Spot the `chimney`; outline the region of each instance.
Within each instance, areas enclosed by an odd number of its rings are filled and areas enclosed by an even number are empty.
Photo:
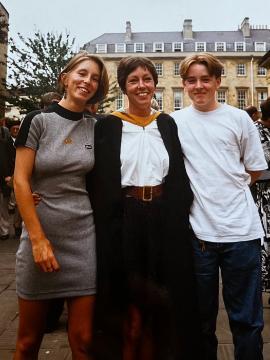
[[[244,37],[250,37],[250,29],[249,18],[247,17],[245,17],[241,24],[241,30],[243,34]]]
[[[186,39],[193,39],[192,23],[192,19],[186,19],[184,20],[183,29],[183,38]]]
[[[125,42],[127,42],[131,41],[132,35],[131,27],[131,23],[130,21],[126,21],[126,29],[125,38]]]

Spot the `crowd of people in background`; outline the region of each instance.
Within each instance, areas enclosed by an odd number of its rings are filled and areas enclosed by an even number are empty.
[[[96,114],[99,102],[106,96],[109,84],[107,70],[101,58],[79,51],[59,74],[59,92],[46,93],[41,99],[40,110],[27,114],[22,122],[4,118],[0,125],[0,241],[8,240],[13,225],[15,238],[20,238],[16,259],[16,284],[19,306],[19,327],[14,360],[36,359],[44,333],[55,330],[66,300],[68,315],[67,331],[73,358],[97,360],[217,360],[216,322],[219,304],[219,273],[222,279],[223,297],[234,341],[235,360],[263,360],[263,323],[262,291],[270,290],[270,98],[260,104],[260,109],[250,105],[244,111],[216,101],[216,93],[221,84],[222,63],[213,55],[206,53],[192,55],[181,61],[180,72],[183,86],[191,101],[191,105],[169,115],[159,111],[154,98],[158,77],[154,64],[146,57],[126,57],[119,62],[117,73],[118,84],[128,101],[127,106],[109,114]]]

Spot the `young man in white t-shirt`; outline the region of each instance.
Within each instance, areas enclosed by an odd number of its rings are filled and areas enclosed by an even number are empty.
[[[257,209],[250,192],[249,185],[259,177],[262,170],[267,167],[256,127],[246,112],[225,104],[219,104],[216,100],[216,92],[221,82],[222,65],[217,58],[210,54],[204,53],[191,56],[182,61],[180,71],[184,88],[192,101],[192,105],[184,109],[171,114],[177,124],[187,171],[194,194],[194,201],[190,216],[190,222],[195,234],[193,242],[195,265],[202,325],[207,356],[207,360],[217,360],[216,320],[218,311],[219,277],[219,269],[222,277],[224,302],[228,314],[235,347],[235,360],[263,360],[261,332],[263,328],[263,315],[261,285],[261,239],[264,235]]]

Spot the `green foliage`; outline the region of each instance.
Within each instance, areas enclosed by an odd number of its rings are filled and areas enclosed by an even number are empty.
[[[43,34],[39,31],[35,31],[33,38],[25,38],[19,33],[17,34],[20,43],[11,38],[9,42],[8,73],[7,81],[5,85],[7,92],[6,100],[13,105],[19,107],[21,113],[25,113],[35,109],[39,108],[40,97],[45,93],[53,91],[57,91],[57,79],[60,72],[70,58],[74,54],[72,49],[76,38],[71,39],[69,34],[57,34],[50,32]]]

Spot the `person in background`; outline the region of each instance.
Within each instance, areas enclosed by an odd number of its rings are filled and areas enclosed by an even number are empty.
[[[93,148],[95,119],[83,112],[87,103],[100,101],[106,96],[108,89],[108,75],[102,60],[98,57],[85,52],[80,52],[71,59],[59,75],[59,85],[64,94],[60,102],[52,105],[44,112],[38,110],[28,114],[24,119],[15,143],[17,149],[14,179],[14,187],[18,206],[24,222],[19,248],[16,255],[16,287],[19,305],[19,321],[18,334],[14,359],[19,360],[38,359],[38,353],[45,329],[47,316],[51,299],[66,298],[68,311],[68,336],[73,359],[91,359],[92,323],[96,289],[96,266],[95,231],[92,208],[86,188],[85,176],[92,169],[94,162],[94,153]],[[32,192],[41,194],[41,200],[35,208]]]
[[[62,99],[62,95],[57,92],[48,92],[41,96],[41,98],[40,105],[41,109],[46,110],[51,105],[55,103],[57,103]]]
[[[9,237],[9,219],[8,206],[9,198],[11,191],[10,187],[8,187],[6,179],[9,174],[8,157],[8,148],[7,144],[9,140],[10,136],[8,129],[4,126],[8,118],[2,118],[0,121],[0,240],[7,240]]]
[[[16,239],[20,237],[22,228],[21,227],[21,217],[17,207],[14,193],[13,184],[14,169],[15,167],[16,150],[14,144],[19,130],[20,124],[20,120],[8,120],[6,123],[8,130],[9,128],[10,136],[7,142],[7,146],[8,168],[8,176],[6,176],[5,180],[7,184],[11,189],[8,206],[8,212],[13,215],[13,223],[15,235]]]
[[[190,107],[171,113],[177,124],[187,172],[194,195],[194,200],[190,215],[190,224],[195,234],[193,244],[198,296],[207,360],[217,360],[217,351],[216,322],[219,304],[219,271],[221,272],[224,304],[228,315],[235,346],[234,352],[236,360],[263,360],[263,343],[261,334],[263,327],[263,314],[261,284],[261,240],[264,235],[258,212],[250,191],[249,185],[258,179],[263,169],[267,168],[258,133],[254,124],[250,119],[246,112],[226,104],[219,104],[216,99],[216,93],[221,83],[222,63],[212,54],[202,53],[186,57],[181,63],[180,70],[183,85],[192,102]]]
[[[265,234],[264,238],[264,242],[262,250],[262,279],[263,291],[270,292],[270,97],[260,104],[261,112],[261,119],[257,121],[256,126],[258,130],[264,153],[268,165],[268,169],[264,170],[259,178],[253,186],[254,199],[258,208]]]
[[[260,119],[261,115],[257,108],[254,106],[251,105],[249,106],[244,109],[248,114],[250,117],[255,123]]]
[[[117,73],[119,86],[128,99],[128,107],[115,112],[98,120],[95,129],[95,166],[93,171],[94,185],[90,186],[90,195],[94,210],[97,241],[97,318],[101,336],[108,339],[111,335],[116,340],[111,342],[112,346],[101,345],[105,352],[108,347],[111,351],[107,359],[147,359],[152,360],[183,359],[187,360],[204,359],[200,332],[192,255],[191,232],[189,226],[189,213],[193,198],[186,173],[176,126],[172,118],[151,108],[151,103],[158,80],[155,67],[149,59],[142,57],[125,57],[119,63]],[[113,356],[116,342],[120,343],[118,355]]]

